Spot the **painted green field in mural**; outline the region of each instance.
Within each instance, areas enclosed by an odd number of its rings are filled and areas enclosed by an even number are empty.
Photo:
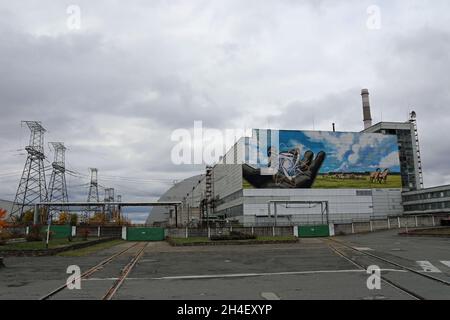
[[[386,182],[379,183],[377,182],[370,182],[369,177],[359,178],[333,178],[326,176],[319,175],[316,179],[312,187],[313,188],[322,188],[359,189],[370,189],[377,188],[375,189],[384,188],[401,188],[401,175],[393,175],[389,176]]]

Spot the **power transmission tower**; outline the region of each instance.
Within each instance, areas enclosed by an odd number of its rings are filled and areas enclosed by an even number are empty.
[[[115,216],[116,221],[120,221],[122,220],[121,217],[121,206],[120,204],[117,206],[116,213],[116,218]],[[119,203],[123,202],[122,201],[122,195],[117,195],[117,202]]]
[[[115,192],[114,188],[106,188],[105,191],[105,197],[104,202],[114,202],[114,192]],[[106,221],[111,221],[112,217],[113,206],[111,205],[107,205],[105,209],[105,215]]]
[[[52,165],[53,168],[51,176],[48,191],[49,189],[49,202],[68,202],[68,198],[66,181],[65,174],[65,154],[66,148],[62,142],[50,142],[54,150],[54,161]],[[52,217],[59,212],[64,212],[67,208],[63,206],[56,207],[54,206],[50,206],[50,216]]]
[[[44,162],[45,157],[44,150],[44,134],[46,131],[39,121],[22,121],[22,124],[25,123],[31,131],[29,143],[25,148],[28,154],[24,168],[16,194],[11,214],[14,220],[22,220],[25,209],[28,209],[37,202],[43,202],[47,201],[47,191],[45,175]]]
[[[92,203],[98,203],[99,201],[98,184],[98,169],[96,168],[90,168],[91,176],[89,191],[87,202]],[[96,205],[93,209],[90,205],[85,212],[85,214],[83,218],[83,222],[88,223],[89,219],[90,212],[94,210],[94,213],[99,211],[99,207],[97,206]]]

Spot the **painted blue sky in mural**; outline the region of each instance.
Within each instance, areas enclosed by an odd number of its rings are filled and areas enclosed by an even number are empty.
[[[393,173],[400,173],[400,168],[398,150],[398,144],[396,136],[370,133],[346,132],[308,131],[281,131],[271,131],[272,137],[278,133],[279,146],[277,149],[281,152],[286,152],[295,148],[299,148],[302,155],[309,150],[313,151],[314,155],[323,150],[326,154],[326,159],[321,168],[320,173],[337,172],[374,172],[377,168],[388,169]],[[250,150],[254,149],[254,144],[250,138]],[[269,145],[271,145],[271,140],[277,141],[269,138]],[[261,137],[265,137],[264,133]]]

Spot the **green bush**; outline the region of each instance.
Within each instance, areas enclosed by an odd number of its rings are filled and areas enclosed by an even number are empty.
[[[254,235],[250,235],[239,232],[230,232],[230,234],[228,235],[215,235],[210,237],[210,240],[214,241],[218,241],[237,240],[252,240],[256,239],[256,236]]]

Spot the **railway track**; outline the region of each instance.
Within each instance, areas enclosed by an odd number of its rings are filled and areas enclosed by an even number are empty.
[[[366,270],[368,266],[356,261],[347,255],[344,251],[339,249],[338,246],[341,246],[363,255],[370,257],[374,259],[391,265],[406,271],[410,272],[434,282],[447,286],[449,286],[450,282],[435,277],[421,272],[408,267],[386,258],[378,256],[378,255],[357,249],[350,245],[343,242],[332,239],[327,239],[328,245],[332,250],[342,257],[347,260],[354,265],[361,269]],[[419,300],[426,300],[423,296],[393,281],[388,279],[384,276],[381,276],[381,280],[385,283],[406,294],[414,299]]]
[[[112,255],[89,269],[80,275],[81,276],[75,280],[82,279],[86,279],[96,272],[116,259],[131,250],[138,247],[137,253],[134,254],[129,262],[121,269],[119,277],[117,279],[104,295],[102,298],[104,300],[111,300],[125,280],[128,275],[137,263],[144,253],[145,248],[147,247],[148,243],[136,243],[125,249],[119,252]],[[44,295],[38,300],[48,300],[56,297],[58,294],[67,289],[68,285],[67,282],[59,287]]]

